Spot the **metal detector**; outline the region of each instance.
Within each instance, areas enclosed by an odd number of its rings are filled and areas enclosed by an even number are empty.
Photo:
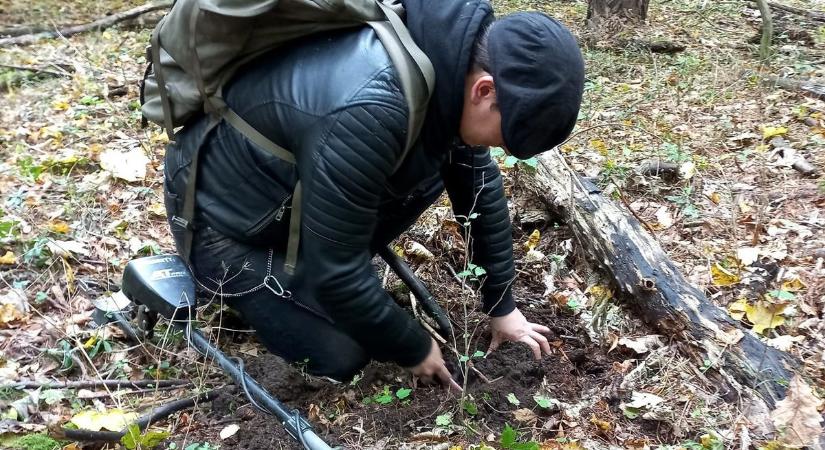
[[[135,259],[129,262],[124,271],[121,288],[123,295],[116,295],[97,305],[95,321],[99,323],[114,322],[124,329],[128,338],[138,340],[138,335],[125,315],[137,322],[137,327],[150,335],[160,315],[168,320],[171,325],[183,331],[186,341],[203,356],[216,361],[221,368],[244,392],[252,404],[261,410],[276,417],[291,436],[305,448],[311,450],[332,450],[314,431],[310,423],[300,415],[299,410],[290,410],[261,386],[245,372],[242,359],[228,357],[192,326],[196,305],[196,287],[187,265],[178,255],[160,255]],[[433,320],[437,326],[437,331],[445,337],[451,335],[451,325],[447,315],[404,261],[388,247],[378,252],[391,268],[421,302],[424,310]]]

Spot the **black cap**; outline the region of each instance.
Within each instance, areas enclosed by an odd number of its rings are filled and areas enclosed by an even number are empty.
[[[556,146],[569,136],[576,122],[582,98],[584,79],[584,64],[580,49],[575,38],[566,27],[556,20],[540,12],[523,12],[506,16],[494,22],[489,32],[487,45],[498,105],[502,116],[502,129],[504,144],[512,155],[522,159],[526,159]]]

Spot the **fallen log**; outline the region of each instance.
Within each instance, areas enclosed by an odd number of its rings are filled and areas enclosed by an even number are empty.
[[[749,397],[756,393],[770,407],[784,397],[785,387],[793,375],[791,368],[800,367],[801,363],[788,354],[767,346],[707,298],[704,293],[689,283],[658,243],[631,214],[600,194],[599,189],[583,180],[571,170],[556,149],[538,157],[537,173],[530,186],[549,208],[564,219],[588,257],[611,276],[622,300],[627,302],[662,335],[671,337],[680,343],[679,347],[700,366],[709,367],[707,376],[720,383],[720,391],[730,401],[741,395]]]
[[[169,8],[172,3],[166,2],[155,4],[148,4],[102,18],[90,23],[63,28],[58,30],[39,32],[6,38],[0,39],[0,47],[14,45],[29,45],[44,39],[59,37],[66,37],[85,32],[105,29],[127,20],[133,19],[147,13],[163,9]]]
[[[807,80],[796,80],[785,77],[779,77],[746,70],[741,72],[741,78],[748,78],[754,77],[760,80],[763,85],[773,87],[778,87],[790,91],[796,91],[802,94],[816,99],[825,100],[825,85],[817,84]]]

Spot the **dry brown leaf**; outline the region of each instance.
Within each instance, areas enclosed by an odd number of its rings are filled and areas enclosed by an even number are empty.
[[[537,420],[537,415],[530,409],[526,408],[522,408],[516,410],[512,412],[516,421],[524,423],[529,423]]]
[[[771,414],[774,425],[781,434],[780,441],[789,447],[801,447],[815,443],[823,432],[821,423],[823,419],[818,410],[821,400],[814,396],[812,390],[799,375],[795,375],[789,384],[785,399],[776,403],[776,408]]]

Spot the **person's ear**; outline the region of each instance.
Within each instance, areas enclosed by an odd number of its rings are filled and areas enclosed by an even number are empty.
[[[475,104],[480,104],[484,102],[494,104],[495,102],[495,85],[492,76],[488,74],[478,77],[473,84],[471,90],[471,101]]]

